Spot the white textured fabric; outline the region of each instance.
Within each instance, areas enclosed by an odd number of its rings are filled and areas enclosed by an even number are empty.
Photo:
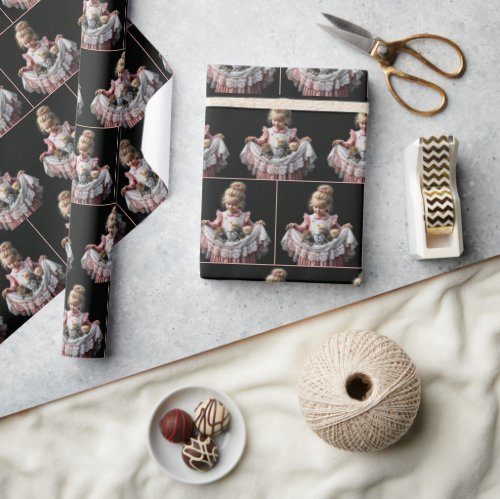
[[[500,257],[478,265],[301,322],[232,345],[125,379],[114,383],[0,420],[0,489],[2,498],[129,499],[161,497],[176,498],[256,498],[359,499],[364,498],[491,499],[500,497],[500,433],[498,409],[500,394]],[[395,340],[414,360],[422,382],[422,404],[413,427],[401,441],[383,451],[370,454],[354,454],[332,448],[315,435],[302,418],[298,401],[297,380],[306,357],[334,332],[349,329],[372,329]],[[248,432],[247,448],[238,467],[223,480],[208,486],[190,486],[174,482],[149,457],[146,444],[148,418],[157,401],[169,391],[187,384],[203,384],[228,392],[244,413]],[[276,306],[292,306],[279,303],[279,286],[286,284],[269,284],[276,289]]]

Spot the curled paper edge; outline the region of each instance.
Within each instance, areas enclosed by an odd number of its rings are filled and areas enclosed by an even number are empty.
[[[172,77],[157,91],[149,101],[146,107],[144,120],[141,150],[145,160],[156,174],[161,178],[169,190],[170,158],[171,124],[172,98]]]

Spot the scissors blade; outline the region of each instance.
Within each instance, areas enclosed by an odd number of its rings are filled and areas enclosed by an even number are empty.
[[[323,13],[323,16],[334,26],[327,26],[319,25],[321,28],[331,35],[369,54],[370,54],[373,47],[376,41],[372,34],[366,30],[350,22],[329,14]]]

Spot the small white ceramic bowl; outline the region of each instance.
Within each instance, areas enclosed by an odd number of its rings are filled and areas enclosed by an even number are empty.
[[[246,440],[246,430],[242,413],[230,397],[224,393],[208,388],[200,386],[187,386],[171,392],[160,401],[152,412],[148,428],[148,447],[151,455],[163,470],[174,479],[188,484],[206,484],[220,479],[229,473],[239,461],[244,451]],[[231,414],[231,422],[228,430],[214,437],[218,444],[220,457],[216,465],[209,471],[201,472],[190,469],[184,462],[182,458],[182,444],[175,444],[166,440],[161,433],[159,423],[165,413],[176,408],[184,410],[194,418],[194,410],[198,404],[209,398],[215,398],[224,404]]]

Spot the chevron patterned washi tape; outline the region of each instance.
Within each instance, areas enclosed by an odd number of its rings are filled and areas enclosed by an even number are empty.
[[[450,143],[453,138],[444,135],[439,137],[433,136],[421,138],[422,150],[422,161],[421,184],[424,207],[425,228],[428,234],[440,235],[452,233],[455,225],[455,206],[451,184]]]

